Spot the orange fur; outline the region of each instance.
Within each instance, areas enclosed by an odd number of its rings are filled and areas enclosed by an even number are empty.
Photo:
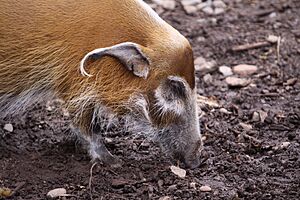
[[[88,129],[92,114],[92,107],[98,103],[104,104],[116,112],[125,112],[124,103],[136,92],[147,94],[154,90],[162,79],[170,75],[178,75],[185,78],[192,88],[195,87],[192,49],[186,39],[168,24],[163,21],[159,22],[141,6],[138,0],[84,0],[79,1],[61,0],[0,0],[0,95],[8,95],[17,96],[29,90],[35,90],[45,92],[52,91],[56,95],[64,100],[71,113],[75,116],[80,116],[74,120],[84,131]],[[81,76],[78,66],[80,61],[86,53],[94,49],[106,47],[128,41],[137,43],[145,47],[142,51],[151,59],[150,74],[147,80],[135,76],[114,59],[110,57],[105,57],[89,65],[87,69],[93,76],[89,78]],[[81,96],[88,97],[85,108],[82,112],[78,111],[82,106],[83,101],[79,100]]]

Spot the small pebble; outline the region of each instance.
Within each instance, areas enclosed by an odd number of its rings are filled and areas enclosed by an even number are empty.
[[[210,74],[206,74],[203,78],[203,81],[208,84],[211,84],[213,82],[213,78]]]
[[[227,7],[225,3],[221,0],[217,0],[213,1],[213,6],[216,8],[226,8]]]
[[[205,2],[202,3],[198,4],[197,7],[200,11],[201,10],[207,6],[209,5]]]
[[[260,120],[260,116],[258,112],[254,112],[252,116],[252,121],[257,122],[261,121]]]
[[[292,79],[288,79],[284,84],[283,82],[283,85],[288,86],[296,84],[298,80],[297,78],[290,78]]]
[[[231,77],[227,77],[225,80],[228,85],[232,87],[242,87],[246,86],[251,82],[248,80],[243,78]]]
[[[252,125],[241,122],[239,124],[244,130],[249,131],[253,129]]]
[[[163,189],[163,187],[164,181],[160,179],[160,181],[159,179],[157,184],[158,184],[159,189]]]
[[[174,184],[174,185],[169,186],[167,190],[171,192],[177,190],[177,185]]]
[[[277,14],[276,12],[272,12],[269,16],[270,18],[274,18],[278,15]]]
[[[11,124],[5,124],[3,129],[9,132],[13,132],[14,128],[13,130],[13,125]]]
[[[207,106],[208,106],[212,108],[219,108],[220,106],[220,105],[217,101],[216,99],[205,97],[206,96],[197,95],[197,104],[201,107],[199,108],[203,108]]]
[[[183,6],[183,7],[187,14],[192,14],[197,12],[198,10],[199,9],[195,6],[191,5],[187,5]]]
[[[204,42],[206,40],[205,37],[201,36],[199,36],[198,38],[197,36],[197,41],[200,42]]]
[[[174,173],[176,175],[181,178],[185,178],[186,174],[186,170],[180,168],[175,166],[171,166],[170,168],[173,174]]]
[[[201,186],[200,189],[200,191],[205,192],[211,192],[212,190],[210,186]]]
[[[215,8],[214,13],[216,15],[217,15],[221,14],[225,12],[225,9],[223,8]]]
[[[268,113],[264,111],[260,110],[258,112],[260,117],[260,121],[263,123],[268,116]]]
[[[113,139],[105,137],[104,139],[105,143],[113,143]]]
[[[197,58],[196,58],[194,62],[195,66],[195,70],[201,72],[203,74],[209,73],[215,71],[217,67],[215,61],[206,61],[203,57],[199,57]]]
[[[210,15],[214,14],[214,11],[212,7],[204,7],[202,10],[203,12]]]
[[[216,18],[210,18],[210,21],[211,25],[217,25],[218,19]]]
[[[257,72],[258,69],[257,66],[253,65],[241,64],[239,65],[237,65],[233,67],[233,72],[236,74],[238,74],[242,76],[248,76],[253,74]]]
[[[201,65],[205,63],[206,63],[206,59],[202,57],[198,57],[194,60],[194,64],[197,65]]]
[[[113,188],[121,188],[124,187],[127,183],[128,185],[128,181],[123,179],[113,179],[111,182],[111,184]]]
[[[274,35],[269,35],[267,39],[268,42],[273,43],[277,43],[279,39],[279,37]]]
[[[198,4],[202,2],[201,0],[181,0],[181,4],[184,6],[187,6],[194,5]]]
[[[226,77],[229,76],[233,75],[232,69],[230,67],[226,66],[220,66],[219,68],[219,72],[224,76]]]
[[[290,144],[290,142],[282,142],[282,145],[281,143],[280,148],[284,149],[288,147]]]
[[[224,108],[221,108],[220,111],[221,113],[228,114],[228,115],[233,113]]]
[[[196,183],[195,182],[191,182],[190,185],[191,188],[196,190]]]
[[[50,191],[47,193],[47,197],[54,199],[59,197],[66,196],[66,189],[62,188],[56,188],[58,189],[54,189]]]
[[[176,6],[176,2],[173,0],[153,0],[153,2],[161,6],[165,9],[172,10],[174,10]]]
[[[171,197],[167,196],[163,196],[165,197],[160,197],[159,200],[171,200]]]

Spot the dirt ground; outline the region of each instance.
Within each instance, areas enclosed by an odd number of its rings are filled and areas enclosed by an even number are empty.
[[[167,199],[248,199],[300,199],[300,51],[300,0],[226,0],[227,8],[225,13],[215,16],[210,16],[201,11],[190,15],[186,14],[179,2],[174,10],[159,10],[162,17],[189,39],[194,49],[195,58],[200,56],[209,61],[214,60],[218,66],[234,66],[238,64],[252,64],[258,67],[256,74],[250,76],[251,84],[245,87],[232,88],[227,85],[224,77],[217,69],[207,74],[197,73],[198,93],[218,102],[221,107],[202,106],[200,124],[204,140],[204,157],[200,168],[187,171],[186,177],[182,179],[173,174],[168,167],[172,164],[159,150],[156,145],[142,138],[132,137],[129,133],[108,133],[107,145],[112,152],[124,161],[122,168],[112,169],[99,165],[94,166],[92,180],[92,189],[88,188],[92,164],[84,149],[72,134],[69,118],[57,101],[35,105],[24,115],[0,121],[0,187],[15,188],[20,184],[25,183],[10,199],[46,199],[47,192],[55,188],[65,188],[70,197],[60,197],[64,199]],[[232,46],[263,41],[269,35],[281,36],[280,58],[277,54],[277,44],[239,52],[232,51]],[[10,122],[14,128],[13,132],[4,131],[3,126]],[[210,186],[212,191],[203,193],[200,189],[204,185]],[[249,126],[241,126],[241,122]]]

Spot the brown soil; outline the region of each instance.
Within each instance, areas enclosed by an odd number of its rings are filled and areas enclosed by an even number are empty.
[[[26,184],[9,199],[45,199],[48,191],[62,187],[75,196],[60,199],[156,199],[167,196],[176,199],[300,199],[300,52],[300,0],[255,0],[235,1],[227,0],[230,9],[224,14],[212,17],[200,12],[194,15],[187,15],[179,3],[174,11],[164,11],[161,16],[180,31],[191,41],[196,57],[201,56],[209,60],[215,60],[219,66],[223,65],[232,66],[243,63],[253,64],[259,67],[258,73],[251,76],[251,85],[243,88],[229,88],[225,82],[224,77],[217,70],[211,73],[212,81],[203,81],[203,74],[198,74],[198,94],[216,99],[231,114],[225,114],[217,108],[204,107],[200,122],[204,140],[204,150],[205,158],[199,168],[187,171],[187,178],[181,179],[169,171],[170,161],[162,155],[156,145],[141,138],[134,138],[129,134],[116,133],[107,135],[113,142],[108,141],[108,148],[124,161],[123,168],[113,169],[99,165],[93,168],[92,189],[88,188],[92,163],[80,144],[72,134],[68,117],[64,115],[59,102],[51,101],[52,110],[46,108],[46,103],[31,107],[25,115],[0,121],[1,128],[7,123],[12,123],[14,128],[13,134],[0,129],[0,187],[14,188],[22,182]],[[268,35],[282,36],[279,63],[276,53],[276,45],[240,52],[232,52],[231,48],[236,45],[264,41]],[[264,120],[252,121],[254,111],[262,111],[268,114]],[[249,131],[244,131],[239,122],[251,124],[253,128]],[[208,185],[212,188],[212,192],[201,192],[199,186]],[[282,142],[289,142],[288,147],[282,147]],[[275,17],[268,16],[272,12],[276,13]],[[191,187],[192,182],[196,183],[196,188]],[[297,77],[296,81],[287,81]]]

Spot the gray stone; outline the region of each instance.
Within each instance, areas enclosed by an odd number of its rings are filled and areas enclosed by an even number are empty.
[[[165,197],[160,197],[159,200],[171,200],[171,197],[167,196],[163,196]]]
[[[222,108],[221,107],[220,112],[228,115],[232,114],[233,113],[224,108]]]
[[[224,76],[226,77],[229,76],[233,75],[232,69],[230,67],[226,66],[220,66],[219,68],[219,72]]]
[[[242,87],[246,86],[251,82],[247,79],[234,77],[227,77],[225,80],[228,85],[232,87]]]
[[[252,116],[252,121],[257,122],[261,121],[260,120],[260,116],[258,112],[254,112]]]
[[[274,35],[269,35],[267,39],[268,42],[273,43],[277,43],[279,39],[279,37]]]
[[[252,125],[241,122],[239,124],[244,130],[249,131],[253,129]]]
[[[206,186],[201,186],[200,189],[201,192],[211,192],[212,190],[210,186],[204,185]]]
[[[258,68],[256,67],[258,66],[245,64],[241,64],[233,67],[233,72],[236,74],[238,74],[242,76],[248,76],[253,74],[257,72]]]
[[[205,2],[202,3],[198,4],[197,7],[200,11],[201,10],[209,5]]]
[[[173,0],[154,0],[152,1],[158,5],[162,6],[164,8],[170,10],[174,10],[176,6],[176,2]]]
[[[214,13],[216,15],[217,15],[221,14],[225,12],[225,9],[223,8],[215,8]]]
[[[207,14],[212,15],[214,14],[214,11],[212,7],[207,7],[209,6],[205,7],[202,9],[203,12]]]
[[[170,192],[172,192],[176,190],[177,189],[177,185],[173,185],[169,186],[167,190]]]
[[[216,1],[212,1],[214,2],[212,3],[215,8],[223,8],[223,9],[227,7],[225,3],[221,0],[214,0]]]
[[[201,0],[182,0],[181,3],[183,6],[188,6],[195,5],[201,3]]]
[[[3,129],[9,132],[13,132],[14,129],[12,124],[5,124]]]
[[[186,13],[188,14],[192,14],[197,12],[198,10],[199,9],[195,6],[191,5],[184,5],[183,7]]]
[[[191,182],[190,185],[191,188],[195,190],[196,190],[196,183],[195,182]]]
[[[282,142],[282,145],[281,143],[280,148],[284,149],[288,147],[290,144],[290,142]]]
[[[194,62],[195,66],[195,70],[200,72],[204,74],[215,71],[217,67],[215,61],[206,61],[203,57],[200,57],[196,58]]]
[[[213,81],[213,79],[211,75],[210,74],[206,74],[203,78],[203,81],[208,84],[211,84]]]

